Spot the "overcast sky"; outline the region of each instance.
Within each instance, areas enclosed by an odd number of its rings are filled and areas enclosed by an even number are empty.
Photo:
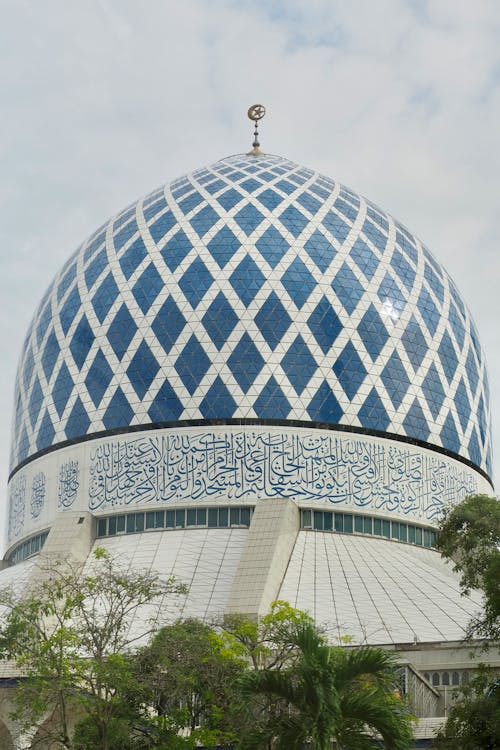
[[[18,357],[25,332],[38,301],[65,259],[95,228],[134,199],[177,176],[229,154],[247,151],[252,139],[246,109],[256,101],[267,105],[267,115],[261,126],[262,148],[326,173],[363,194],[402,221],[425,242],[453,276],[473,312],[487,357],[492,387],[496,474],[500,478],[500,3],[496,0],[297,0],[71,0],[0,0],[0,207],[1,298],[3,345],[0,363],[0,470],[4,489],[7,479],[12,398]]]

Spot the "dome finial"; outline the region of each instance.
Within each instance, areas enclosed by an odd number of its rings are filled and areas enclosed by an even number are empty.
[[[251,119],[255,123],[253,147],[251,151],[246,155],[263,155],[263,153],[260,149],[260,144],[258,138],[258,121],[264,117],[266,113],[264,105],[258,104],[254,104],[249,107],[247,114],[249,119]]]

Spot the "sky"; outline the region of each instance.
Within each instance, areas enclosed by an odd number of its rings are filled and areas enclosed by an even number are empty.
[[[263,102],[268,112],[260,127],[262,148],[323,172],[371,199],[421,238],[452,275],[473,313],[487,357],[492,392],[495,475],[500,482],[500,7],[498,0],[311,0],[72,0],[0,0],[0,304],[3,344],[0,360],[0,507],[6,496],[12,403],[17,363],[26,328],[49,282],[76,247],[103,222],[138,197],[184,173],[250,147],[253,127],[245,114],[250,103]]]

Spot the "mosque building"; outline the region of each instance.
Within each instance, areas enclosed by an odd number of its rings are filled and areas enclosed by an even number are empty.
[[[252,152],[224,158],[160,187],[105,222],[68,259],[43,296],[24,340],[16,383],[5,564],[0,580],[29,579],[39,555],[59,550],[83,562],[98,545],[138,567],[176,576],[190,587],[177,614],[208,619],[227,611],[262,616],[274,599],[283,599],[311,614],[333,639],[343,635],[398,650],[407,663],[407,677],[431,698],[426,717],[443,716],[443,688],[466,681],[471,661],[459,642],[481,599],[461,597],[457,577],[432,546],[442,509],[474,493],[492,494],[488,386],[485,359],[471,314],[447,271],[417,236],[375,204],[327,176],[282,157],[261,153],[256,128],[264,109],[257,104],[249,111],[256,133]]]

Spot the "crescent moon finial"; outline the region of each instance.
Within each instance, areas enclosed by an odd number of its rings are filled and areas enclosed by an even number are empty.
[[[258,137],[258,121],[265,116],[266,112],[264,105],[260,104],[254,104],[249,107],[247,114],[248,118],[255,123],[253,147],[251,151],[246,155],[263,155],[263,153],[260,149],[260,145]]]

